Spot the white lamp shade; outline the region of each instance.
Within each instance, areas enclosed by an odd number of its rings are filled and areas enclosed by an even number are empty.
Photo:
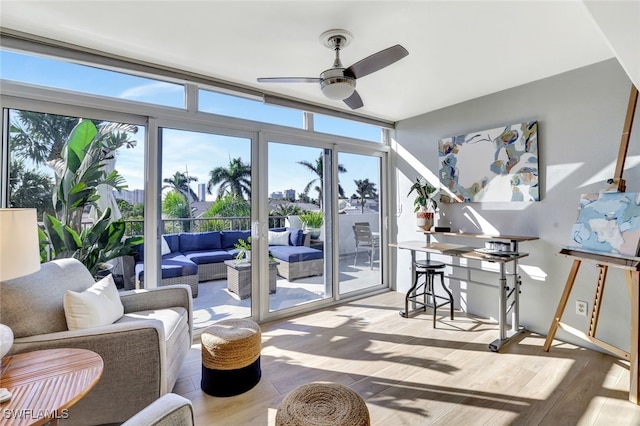
[[[12,346],[14,340],[14,336],[12,330],[7,326],[3,324],[0,324],[0,358],[2,358],[8,353]]]
[[[16,209],[0,209],[0,281],[8,280],[33,273],[40,269],[39,243],[38,237],[37,218],[36,209]]]

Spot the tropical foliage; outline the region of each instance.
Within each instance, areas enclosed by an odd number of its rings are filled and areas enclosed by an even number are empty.
[[[251,212],[251,206],[249,202],[243,198],[236,195],[226,194],[214,202],[207,210],[203,216],[207,218],[221,218],[208,221],[207,225],[207,229],[221,230],[230,229],[249,229]],[[236,218],[234,219],[224,219],[226,218]]]
[[[198,196],[192,189],[189,184],[192,182],[197,182],[198,178],[193,176],[189,176],[185,173],[177,171],[169,178],[162,179],[165,184],[162,189],[166,189],[168,188],[177,192],[183,195],[189,203],[193,202],[198,201]]]
[[[142,238],[138,237],[125,238],[125,222],[111,220],[111,209],[107,208],[96,222],[81,230],[81,214],[90,206],[95,206],[99,196],[97,187],[103,184],[118,190],[125,188],[124,180],[115,170],[109,173],[105,171],[106,160],[112,159],[114,151],[123,145],[127,139],[124,135],[131,129],[126,125],[111,123],[98,129],[91,121],[80,121],[73,129],[61,152],[61,158],[51,161],[56,172],[57,186],[53,196],[53,202],[56,216],[48,214],[44,216],[45,234],[41,231],[41,239],[47,239],[53,248],[52,258],[56,259],[60,258],[73,257],[79,260],[95,275],[101,263],[125,255],[131,254],[133,246],[142,242]]]
[[[295,215],[299,215],[304,212],[302,208],[294,204],[287,203],[285,204],[279,204],[270,212],[269,216],[279,216],[283,217]]]
[[[11,142],[10,150],[14,157],[33,161],[37,165],[61,158],[63,148],[68,137],[79,121],[77,117],[72,117],[27,111],[17,111],[10,124]]]
[[[310,190],[313,189],[318,193],[318,205],[322,206],[323,190],[323,155],[321,153],[314,163],[304,160],[297,163],[303,166],[308,170],[312,172],[315,176],[305,187],[302,193],[306,196],[308,196]],[[338,186],[339,197],[344,197],[344,190],[340,184]],[[347,172],[346,168],[340,164],[338,166],[338,172],[343,173]]]
[[[314,229],[320,228],[322,226],[324,218],[323,217],[323,212],[320,210],[316,210],[314,211],[306,211],[299,215],[299,217],[305,229],[313,228]]]
[[[54,213],[53,207],[50,201],[52,192],[54,185],[52,178],[44,173],[34,169],[28,169],[25,165],[23,160],[12,159],[9,170],[9,199],[10,207],[35,208],[38,213],[38,217],[42,217],[45,212],[50,214]]]
[[[162,212],[164,217],[178,219],[191,218],[191,207],[184,195],[176,191],[170,191],[164,195],[164,198],[162,202]],[[191,223],[187,220],[184,221],[179,221],[176,227],[175,225],[171,231],[172,232],[176,232],[180,231],[189,232],[191,228]]]
[[[375,189],[376,184],[369,181],[369,179],[362,180],[354,180],[356,187],[356,193],[359,199],[361,207],[361,212],[364,213],[364,207],[366,203],[366,198],[377,198],[378,194],[376,188]]]
[[[218,184],[217,197],[221,198],[227,193],[237,197],[250,199],[251,193],[251,164],[243,162],[241,158],[234,158],[229,161],[229,167],[217,167],[210,171],[209,180],[207,186],[207,192],[212,195],[216,185]]]

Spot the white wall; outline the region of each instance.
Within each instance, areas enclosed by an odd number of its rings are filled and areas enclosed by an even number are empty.
[[[528,272],[522,274],[521,321],[529,330],[546,335],[571,266],[571,260],[557,255],[560,246],[569,244],[569,233],[577,215],[578,200],[581,193],[597,192],[606,186],[606,179],[612,177],[632,83],[616,60],[610,60],[402,121],[397,126],[396,137],[397,241],[419,239],[414,222],[412,199],[406,197],[410,183],[420,171],[425,176],[431,172],[437,176],[439,168],[437,146],[440,138],[537,119],[539,128],[538,136],[541,201],[536,203],[491,203],[441,204],[441,211],[451,223],[452,229],[469,232],[488,232],[493,227],[502,234],[539,236],[540,240],[522,244],[520,249],[532,254],[522,262]],[[610,270],[603,302],[597,336],[628,351],[630,308],[624,276],[620,271]],[[596,266],[584,262],[563,320],[586,332],[587,318],[575,314],[575,300],[586,300],[591,308],[596,279]],[[466,307],[470,313],[495,319],[497,308],[497,292],[493,287],[470,285],[468,293],[459,289],[457,296],[466,299]],[[640,107],[636,114],[624,176],[628,192],[640,192]],[[399,291],[407,291],[409,281],[409,254],[402,250],[397,253],[396,285]],[[535,58],[505,56],[496,60],[496,66],[508,66],[509,60],[529,60],[535,67]],[[583,342],[559,330],[557,338],[573,342]]]

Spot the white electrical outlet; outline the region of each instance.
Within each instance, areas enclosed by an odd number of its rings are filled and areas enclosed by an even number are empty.
[[[588,304],[587,302],[583,301],[576,301],[576,314],[583,316],[587,316]]]

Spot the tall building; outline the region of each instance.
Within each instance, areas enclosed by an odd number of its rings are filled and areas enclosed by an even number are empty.
[[[296,197],[296,191],[293,189],[288,189],[284,191],[284,198],[293,201],[295,201]]]
[[[283,193],[280,191],[276,192],[274,192],[270,194],[270,198],[276,200],[280,200],[284,198]]]
[[[198,191],[197,193],[199,201],[205,201],[206,195],[206,184],[204,183],[199,183],[198,186]]]

